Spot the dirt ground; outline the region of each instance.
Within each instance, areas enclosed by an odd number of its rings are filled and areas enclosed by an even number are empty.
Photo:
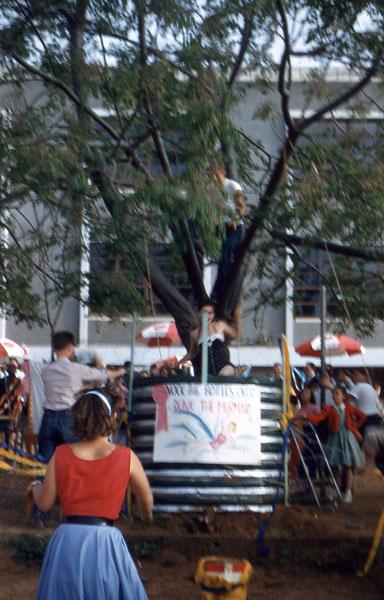
[[[384,481],[367,475],[361,475],[356,478],[355,500],[352,505],[342,506],[330,503],[319,510],[312,505],[292,505],[288,508],[280,506],[267,527],[265,541],[271,553],[261,558],[256,541],[261,524],[268,521],[269,516],[251,513],[231,514],[215,514],[209,511],[204,515],[157,514],[153,525],[149,528],[134,519],[122,519],[119,523],[134,556],[150,600],[196,600],[201,598],[201,593],[193,578],[199,557],[210,555],[226,556],[249,559],[253,566],[253,572],[248,588],[248,600],[344,600],[382,600],[384,596],[384,557],[374,564],[366,578],[357,578],[356,571],[363,566],[368,554],[377,522],[384,505]],[[39,566],[21,560],[11,542],[25,536],[33,540],[34,547],[38,548],[41,538],[50,534],[55,527],[38,530],[31,528],[28,524],[22,498],[27,479],[7,473],[0,476],[0,600],[28,600],[33,598],[39,575]]]

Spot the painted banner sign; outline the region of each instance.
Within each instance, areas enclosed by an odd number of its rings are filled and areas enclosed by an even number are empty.
[[[153,390],[153,399],[157,404],[153,462],[169,462],[225,464],[240,464],[255,465],[261,461],[260,391],[256,385],[246,384],[242,385],[220,384],[170,384],[155,386]]]

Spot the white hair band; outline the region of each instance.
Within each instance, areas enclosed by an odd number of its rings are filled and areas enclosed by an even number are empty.
[[[92,390],[94,391],[89,391],[84,394],[87,395],[92,395],[90,394],[97,396],[106,406],[108,410],[109,415],[112,415],[112,411],[111,406],[106,396],[100,392],[96,390]]]

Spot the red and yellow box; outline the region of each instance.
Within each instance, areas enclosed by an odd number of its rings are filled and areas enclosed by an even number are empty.
[[[202,600],[246,600],[247,597],[248,583],[252,570],[252,566],[246,559],[228,558],[212,556],[200,558],[195,576],[196,583],[199,584],[202,591]]]

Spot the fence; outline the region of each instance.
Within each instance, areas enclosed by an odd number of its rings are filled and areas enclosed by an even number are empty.
[[[155,501],[155,510],[166,512],[199,512],[211,507],[218,511],[226,511],[237,512],[242,511],[267,512],[271,510],[277,486],[283,486],[283,477],[280,469],[282,440],[280,425],[282,409],[282,395],[281,388],[269,382],[246,378],[212,377],[209,382],[231,383],[231,385],[253,384],[259,387],[261,396],[261,443],[262,459],[260,465],[225,465],[186,463],[153,463],[154,430],[156,407],[151,395],[152,385],[159,384],[174,383],[176,379],[154,378],[134,381],[132,433],[132,447],[143,463],[151,484]],[[177,377],[177,383],[191,382],[193,380]]]

